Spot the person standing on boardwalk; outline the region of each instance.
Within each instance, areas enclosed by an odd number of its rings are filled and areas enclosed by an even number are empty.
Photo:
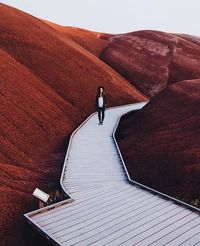
[[[103,121],[105,116],[105,107],[107,106],[106,101],[105,89],[103,86],[99,86],[97,89],[96,100],[96,106],[98,113],[99,124],[103,125]]]

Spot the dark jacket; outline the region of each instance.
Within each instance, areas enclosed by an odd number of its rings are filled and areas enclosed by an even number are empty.
[[[105,108],[107,106],[106,101],[106,96],[107,95],[103,94],[103,108]],[[96,97],[96,104],[95,105],[97,109],[98,107],[98,100],[99,94],[97,94]]]

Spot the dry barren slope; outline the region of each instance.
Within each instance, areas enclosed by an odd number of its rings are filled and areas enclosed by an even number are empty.
[[[109,42],[109,38],[113,36],[113,35],[102,33],[94,32],[80,28],[68,26],[63,26],[44,20],[45,24],[46,23],[55,29],[62,33],[68,38],[69,38],[90,52],[98,57],[100,56],[102,52],[105,47]]]
[[[117,35],[110,38],[108,43],[102,52],[101,59],[112,67],[126,78],[141,91],[148,96],[153,96],[158,93],[168,85],[179,81],[200,78],[200,47],[199,42],[196,38],[186,35],[181,35],[171,34],[163,32],[150,30],[146,30]]]
[[[118,131],[118,140],[121,151],[131,176],[135,180],[168,194],[190,202],[196,198],[200,201],[200,193],[199,189],[200,181],[200,102],[200,79],[196,80],[188,80],[179,82],[169,86],[152,99],[143,109],[135,113],[131,113],[122,119]]]
[[[95,111],[94,102],[97,87],[100,83],[105,86],[107,93],[109,106],[124,104],[144,100],[144,96],[139,92],[114,70],[100,60],[94,55],[61,32],[50,26],[43,21],[8,6],[0,4],[0,106],[0,189],[1,193],[0,200],[1,205],[0,220],[0,237],[1,245],[22,245],[27,245],[30,238],[27,227],[22,220],[22,214],[34,208],[36,204],[31,195],[34,188],[39,187],[47,191],[58,183],[61,169],[69,135],[89,114]],[[98,50],[102,40],[95,39],[93,43],[94,50]],[[38,241],[31,240],[33,245],[39,245]]]

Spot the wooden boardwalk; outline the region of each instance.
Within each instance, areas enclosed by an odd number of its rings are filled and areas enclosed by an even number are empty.
[[[92,114],[71,136],[60,181],[62,186],[65,191],[71,198],[62,202],[25,214],[29,222],[43,233],[47,238],[51,240],[57,245],[78,245],[82,246],[91,245],[99,246],[106,245],[122,245],[126,246],[133,245],[155,245],[159,246],[164,245],[200,245],[200,219],[199,212],[176,201],[170,198],[145,187],[132,183],[126,169],[120,152],[115,139],[114,134],[120,116],[129,111],[139,109],[145,105],[145,103],[139,103],[106,109],[104,125],[98,125],[97,114]]]

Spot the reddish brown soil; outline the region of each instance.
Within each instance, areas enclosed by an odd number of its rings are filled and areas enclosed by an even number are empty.
[[[200,192],[199,188],[200,184],[200,109],[200,79],[196,80],[192,80],[179,82],[173,85],[169,86],[152,99],[142,110],[130,113],[124,117],[119,126],[117,133],[118,143],[129,172],[132,179],[170,195],[175,196],[188,202],[196,198],[200,199]]]
[[[0,85],[0,168],[1,172],[0,179],[0,202],[1,206],[0,219],[0,242],[1,246],[18,245],[46,245],[46,243],[33,237],[34,233],[27,226],[22,217],[24,213],[36,208],[36,203],[31,194],[37,186],[46,191],[58,185],[64,156],[66,151],[69,135],[89,114],[95,111],[95,102],[96,88],[101,84],[105,86],[108,100],[108,106],[118,105],[140,101],[146,98],[120,75],[97,57],[107,39],[96,38],[96,34],[78,29],[68,28],[66,32],[59,30],[32,16],[5,5],[0,4]],[[92,49],[86,47],[87,39]]]
[[[101,33],[93,32],[80,28],[61,26],[51,22],[47,21],[45,21],[46,23],[55,29],[61,32],[68,38],[69,38],[90,52],[95,55],[99,57],[101,54],[103,50],[109,42],[108,39],[114,35],[112,35]]]
[[[163,89],[169,84],[188,79],[193,79],[200,78],[200,43],[198,38],[185,35],[178,35],[155,31],[139,31],[130,33],[118,35],[111,37],[109,42],[102,53],[101,59],[104,61],[125,77],[129,81],[145,94],[149,96],[153,96]]]

